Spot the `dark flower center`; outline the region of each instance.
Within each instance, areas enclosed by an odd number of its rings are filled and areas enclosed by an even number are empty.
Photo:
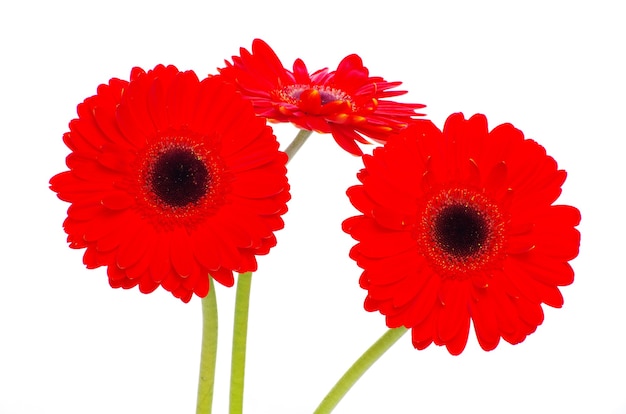
[[[479,191],[465,188],[452,187],[443,189],[429,196],[420,213],[420,220],[415,233],[420,251],[429,259],[439,275],[443,278],[460,280],[498,264],[503,257],[505,240],[505,219],[498,205]]]
[[[453,204],[443,208],[439,213],[435,219],[434,226],[434,233],[435,239],[442,249],[453,256],[462,257],[470,256],[479,251],[485,242],[488,234],[488,226],[485,219],[477,210],[467,206],[459,204]]]
[[[171,207],[183,207],[197,202],[207,193],[211,178],[205,164],[190,148],[173,147],[166,150],[160,154],[153,165],[149,181],[152,191],[162,202]]]

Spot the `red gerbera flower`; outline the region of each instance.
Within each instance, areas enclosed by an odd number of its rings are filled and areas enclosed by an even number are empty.
[[[362,185],[351,187],[347,192],[352,204],[364,214],[344,220],[343,229],[359,242],[352,249],[350,255],[363,270],[360,285],[368,291],[365,310],[382,312],[390,328],[404,326],[411,329],[413,345],[421,350],[431,343],[445,345],[451,354],[460,354],[466,345],[471,319],[480,345],[484,350],[493,350],[502,338],[513,345],[522,341],[543,322],[542,302],[555,308],[563,306],[563,299],[558,287],[572,284],[574,273],[568,262],[578,255],[580,235],[575,228],[580,222],[580,212],[572,206],[552,205],[560,194],[566,174],[538,143],[524,138],[523,133],[507,123],[488,132],[486,117],[477,114],[466,121],[461,113],[448,117],[443,133],[429,121],[419,121],[369,156],[363,156],[365,168],[357,175]]]
[[[331,72],[324,68],[310,74],[301,58],[294,61],[293,73],[285,68],[273,50],[262,40],[254,39],[251,53],[244,48],[240,49],[241,57],[233,56],[233,63],[226,62],[226,67],[219,70],[223,77],[236,84],[242,94],[253,102],[257,114],[275,122],[291,122],[301,129],[331,134],[341,147],[352,154],[361,156],[362,152],[355,142],[368,143],[360,134],[382,143],[392,134],[404,129],[416,114],[415,110],[425,105],[393,102],[384,99],[406,93],[406,91],[390,91],[402,82],[388,82],[380,77],[370,77],[369,72],[358,55],[353,54],[343,59],[336,70]]]
[[[71,203],[64,225],[71,248],[86,248],[83,261],[89,269],[107,265],[110,285],[114,288],[139,286],[140,292],[149,293],[160,285],[187,303],[194,293],[203,298],[209,290],[208,274],[224,285],[230,286],[234,284],[233,272],[255,271],[257,266],[255,256],[265,254],[277,243],[273,232],[283,227],[282,217],[289,196],[284,153],[278,151],[278,143],[264,119],[256,116],[251,105],[218,76],[200,81],[192,71],[180,72],[176,67],[159,65],[146,73],[140,68],[133,68],[129,81],[113,79],[106,85],[100,85],[96,94],[77,106],[78,118],[70,122],[70,131],[64,135],[64,142],[72,151],[66,161],[69,170],[51,178],[51,188],[63,200]]]

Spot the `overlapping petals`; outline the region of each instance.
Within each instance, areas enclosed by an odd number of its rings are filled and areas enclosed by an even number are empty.
[[[161,286],[186,302],[195,294],[203,298],[209,290],[209,276],[229,287],[234,283],[233,272],[255,271],[257,267],[255,255],[267,254],[276,243],[274,232],[283,227],[282,215],[290,196],[286,175],[286,155],[278,150],[278,143],[263,118],[256,116],[251,105],[218,76],[200,81],[192,71],[181,72],[176,67],[159,65],[152,70],[133,69],[129,81],[114,79],[98,87],[96,95],[88,98],[78,106],[78,118],[73,120],[63,139],[72,152],[67,157],[68,170],[51,178],[51,188],[63,200],[71,203],[64,225],[71,248],[85,249],[84,262],[89,269],[106,265],[110,286],[126,288],[138,287],[145,294]]]
[[[294,62],[293,71],[286,70],[275,53],[263,40],[254,39],[251,52],[241,47],[240,56],[233,56],[232,63],[226,61],[226,66],[219,70],[222,76],[236,85],[243,95],[252,101],[258,114],[275,122],[290,122],[302,129],[324,133],[330,133],[341,147],[352,154],[361,155],[362,151],[355,142],[368,144],[364,136],[380,143],[386,142],[387,138],[405,128],[417,114],[414,110],[425,107],[420,104],[399,103],[385,99],[407,93],[393,89],[402,83],[385,81],[382,77],[371,77],[359,56],[354,54],[343,59],[335,71],[323,69],[310,73],[302,60],[298,59]]]
[[[465,348],[472,322],[480,346],[485,350],[494,350],[501,338],[512,344],[520,343],[543,322],[542,303],[557,308],[564,304],[559,287],[573,283],[574,273],[569,263],[578,254],[580,235],[576,227],[580,221],[580,212],[574,207],[554,204],[560,194],[566,174],[538,143],[524,138],[523,133],[508,123],[489,130],[484,115],[476,115],[467,120],[460,114],[452,114],[441,131],[429,121],[418,121],[374,153],[363,157],[365,168],[357,175],[362,184],[350,188],[347,193],[352,203],[363,214],[344,220],[343,229],[358,241],[349,254],[363,270],[359,285],[368,291],[364,307],[369,311],[381,311],[390,328],[404,326],[411,329],[413,345],[420,350],[432,343],[446,346],[450,353],[459,354]]]

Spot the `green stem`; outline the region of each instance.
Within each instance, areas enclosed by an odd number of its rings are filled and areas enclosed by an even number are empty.
[[[383,335],[348,369],[326,396],[315,411],[314,414],[326,414],[331,412],[356,382],[379,358],[407,332],[407,328],[401,327],[400,328],[390,329]]]
[[[241,414],[243,411],[243,401],[246,349],[249,306],[252,272],[247,272],[239,275],[237,282],[234,323],[231,365],[230,400],[230,414]],[[308,138],[312,133],[312,131],[300,130],[294,139],[290,144],[285,151],[288,156],[288,162],[292,159]]]
[[[285,151],[288,156],[288,162],[292,160],[292,159],[308,138],[312,133],[312,131],[306,130],[301,129],[298,133],[294,139],[289,145]]]
[[[203,328],[202,335],[201,355],[196,414],[210,414],[212,410],[212,405],[215,377],[216,356],[217,350],[218,321],[216,295],[212,278],[209,275],[209,291],[206,297],[202,299]]]
[[[233,338],[231,368],[230,397],[230,414],[241,414],[243,410],[243,399],[245,368],[247,333],[249,306],[252,272],[247,272],[239,275],[237,281],[236,299],[235,308]]]

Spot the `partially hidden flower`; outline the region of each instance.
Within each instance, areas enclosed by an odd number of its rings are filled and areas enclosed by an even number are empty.
[[[273,232],[283,227],[282,214],[286,212],[286,203],[290,196],[286,173],[286,155],[278,150],[278,143],[264,119],[256,116],[250,103],[217,76],[200,81],[192,71],[181,72],[176,67],[159,65],[152,70],[132,69],[129,82],[115,78],[98,87],[96,94],[77,106],[78,118],[71,121],[63,139],[71,151],[66,160],[69,170],[53,177],[49,183],[60,199],[71,203],[64,225],[70,248],[85,249],[84,262],[88,269],[106,265],[110,286],[127,289],[137,286],[142,293],[153,292],[159,285],[187,303],[194,294],[203,298],[209,291],[209,275],[226,286],[234,285],[233,272],[255,271],[257,267],[255,256],[266,254],[277,243]]]
[[[425,107],[421,104],[400,103],[385,99],[403,94],[407,91],[392,90],[402,82],[389,82],[380,77],[371,77],[359,56],[355,54],[345,57],[334,72],[323,69],[310,73],[302,60],[298,59],[294,62],[292,71],[286,69],[270,46],[260,39],[254,39],[251,52],[241,47],[239,56],[233,56],[232,63],[226,61],[226,67],[219,69],[221,76],[235,84],[244,96],[253,102],[257,114],[275,122],[290,122],[302,129],[322,133],[331,133],[337,143],[345,150],[358,156],[363,153],[356,143],[369,143],[363,136],[383,144],[389,136],[405,128],[417,114],[414,110]]]
[[[544,321],[542,303],[559,309],[564,303],[559,287],[571,284],[575,276],[569,262],[579,254],[580,234],[576,228],[580,221],[580,213],[575,207],[553,204],[561,193],[566,174],[538,143],[524,138],[523,133],[509,124],[501,124],[489,132],[485,115],[475,115],[467,120],[459,113],[449,116],[442,132],[429,121],[419,121],[363,159],[365,168],[357,175],[362,184],[350,188],[347,193],[352,203],[363,214],[344,220],[343,229],[359,242],[351,250],[350,255],[363,270],[359,284],[368,291],[364,306],[367,311],[381,311],[389,328],[404,326],[411,329],[412,341],[416,348],[423,349],[432,343],[446,346],[451,354],[461,354],[467,343],[471,320],[480,346],[487,351],[496,348],[501,338],[512,344],[520,343]]]

